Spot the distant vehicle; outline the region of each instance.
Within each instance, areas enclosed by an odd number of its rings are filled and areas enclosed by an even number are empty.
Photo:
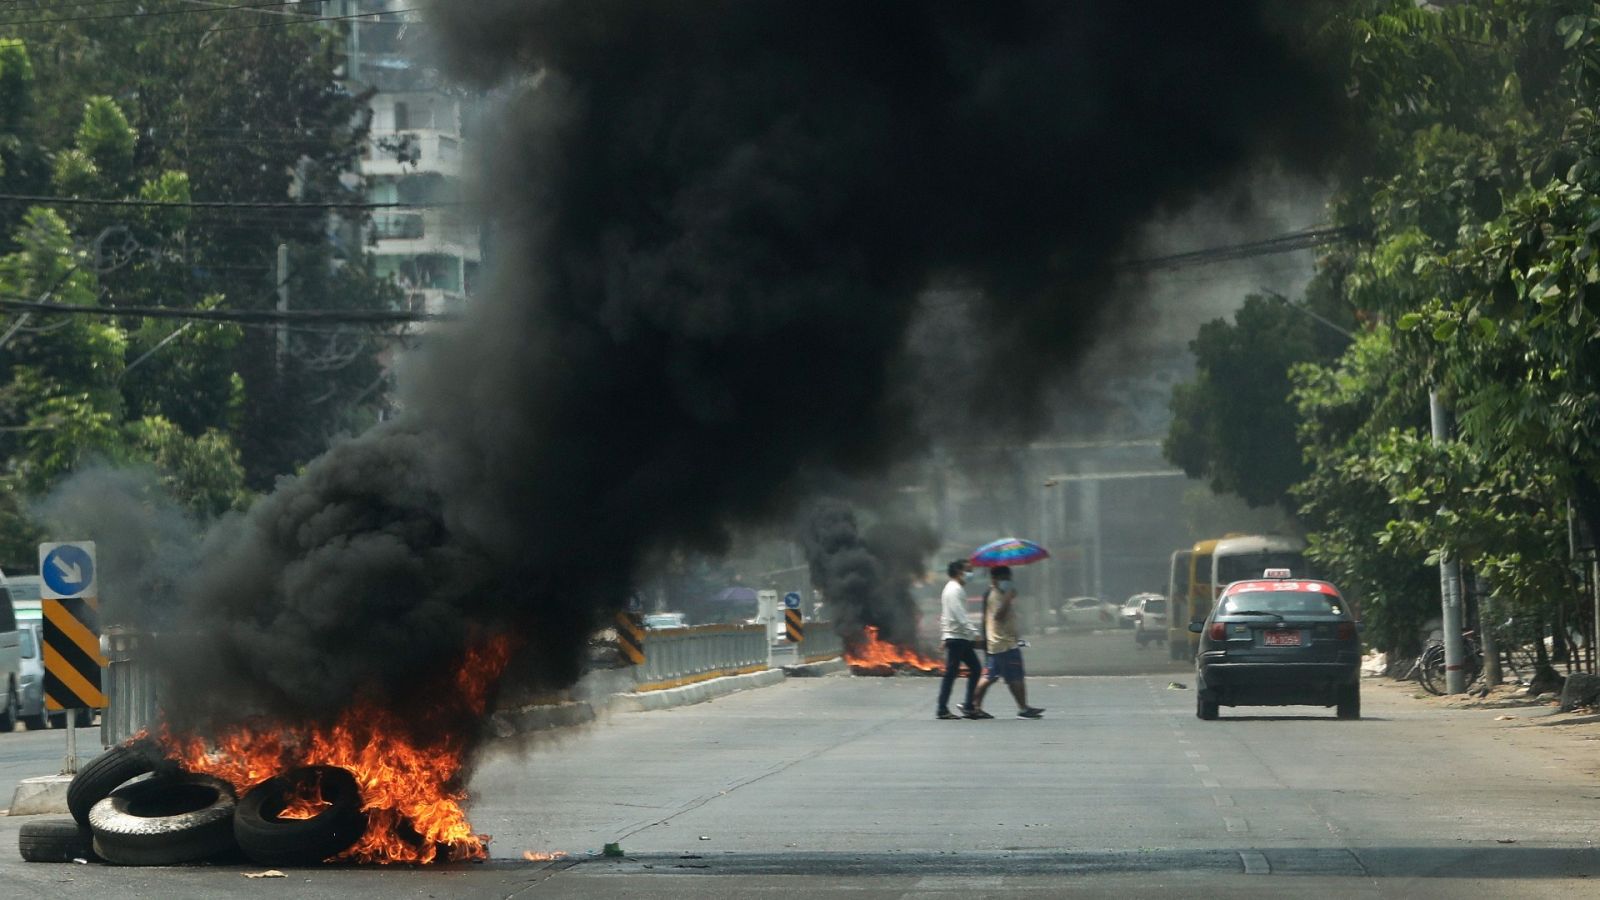
[[[1169,566],[1168,598],[1169,604],[1167,645],[1170,660],[1191,658],[1191,636],[1187,630],[1189,596],[1194,573],[1194,549],[1180,549],[1171,554]]]
[[[1147,642],[1154,641],[1164,644],[1168,638],[1168,603],[1166,599],[1156,594],[1147,594],[1142,596],[1137,609],[1135,621],[1135,639],[1141,649]]]
[[[27,618],[27,609],[19,609],[21,665],[19,718],[30,731],[64,727],[67,713],[63,712],[50,713],[46,710],[44,701],[43,626],[41,618]],[[85,728],[93,723],[93,710],[75,710],[73,724]]]
[[[22,636],[5,576],[0,571],[0,692],[0,734],[13,731],[20,717],[21,683],[21,648]]]
[[[1215,608],[1205,621],[1188,626],[1200,639],[1196,664],[1196,714],[1199,719],[1216,719],[1221,706],[1332,705],[1341,720],[1360,717],[1359,674],[1360,656],[1359,625],[1338,589],[1326,581],[1294,578],[1290,569],[1267,570],[1260,578],[1235,582],[1225,587]]]
[[[644,628],[657,629],[683,627],[688,627],[687,617],[684,613],[676,612],[667,612],[644,615],[643,620]]]
[[[1219,596],[1226,586],[1235,581],[1259,578],[1266,569],[1287,569],[1302,578],[1315,574],[1308,568],[1304,555],[1305,543],[1299,538],[1280,535],[1231,535],[1217,541],[1211,552],[1209,579],[1211,597]]]
[[[1134,628],[1139,612],[1140,603],[1145,599],[1151,597],[1158,597],[1162,595],[1151,592],[1140,592],[1132,595],[1124,602],[1119,611],[1118,622],[1121,627],[1130,629]]]
[[[1085,630],[1115,626],[1120,610],[1117,605],[1096,597],[1088,596],[1067,598],[1059,607],[1058,622],[1062,628]]]

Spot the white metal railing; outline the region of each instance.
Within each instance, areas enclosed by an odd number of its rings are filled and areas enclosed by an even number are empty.
[[[805,621],[803,629],[803,640],[796,645],[796,653],[802,661],[809,663],[822,661],[842,656],[844,648],[841,637],[837,634],[832,623],[824,621]]]
[[[705,625],[678,628],[648,629],[644,632],[644,662],[633,669],[637,690],[645,691],[670,688],[722,676],[762,670],[768,668],[768,647],[765,627],[761,625]]]

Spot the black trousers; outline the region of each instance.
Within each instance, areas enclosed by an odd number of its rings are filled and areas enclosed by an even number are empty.
[[[946,639],[944,643],[946,650],[946,662],[939,693],[937,711],[948,710],[948,702],[961,665],[966,664],[969,671],[967,681],[965,705],[970,708],[973,703],[975,691],[981,674],[982,667],[975,649],[975,642],[963,639]]]

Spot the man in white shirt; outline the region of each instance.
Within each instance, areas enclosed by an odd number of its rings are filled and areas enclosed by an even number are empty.
[[[943,641],[946,651],[946,662],[938,696],[936,718],[946,720],[962,718],[992,718],[977,711],[974,705],[974,695],[980,676],[981,666],[975,649],[981,633],[968,617],[965,584],[969,566],[963,559],[950,562],[946,569],[950,579],[942,591],[940,622]],[[954,683],[963,664],[968,668],[966,702],[959,707],[960,716],[951,711],[948,704]]]

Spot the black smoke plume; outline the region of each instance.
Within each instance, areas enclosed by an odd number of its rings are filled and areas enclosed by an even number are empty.
[[[701,0],[475,0],[432,5],[445,53],[461,72],[511,95],[494,113],[491,154],[482,170],[496,271],[462,323],[438,330],[404,377],[401,418],[332,450],[212,540],[187,599],[201,637],[172,658],[184,714],[230,718],[254,711],[326,717],[361,691],[405,709],[471,642],[492,631],[520,635],[541,679],[557,685],[579,675],[587,635],[627,598],[646,558],[676,550],[718,551],[733,526],[790,514],[818,470],[867,475],[921,445],[901,357],[921,294],[952,287],[977,297],[974,318],[996,352],[977,362],[977,392],[991,421],[1028,419],[1047,375],[1081,355],[1106,311],[1107,264],[1151,213],[1216,187],[1261,153],[1306,162],[1333,144],[1334,86],[1297,52],[1286,17],[1322,4],[1268,2]]]
[[[822,590],[827,617],[850,649],[863,639],[865,626],[876,626],[880,639],[908,648],[916,644],[918,611],[911,593],[912,581],[925,573],[928,557],[938,546],[938,539],[926,526],[889,519],[880,521],[863,532],[853,509],[843,501],[824,499],[811,504],[803,520],[802,541],[814,585]]]

